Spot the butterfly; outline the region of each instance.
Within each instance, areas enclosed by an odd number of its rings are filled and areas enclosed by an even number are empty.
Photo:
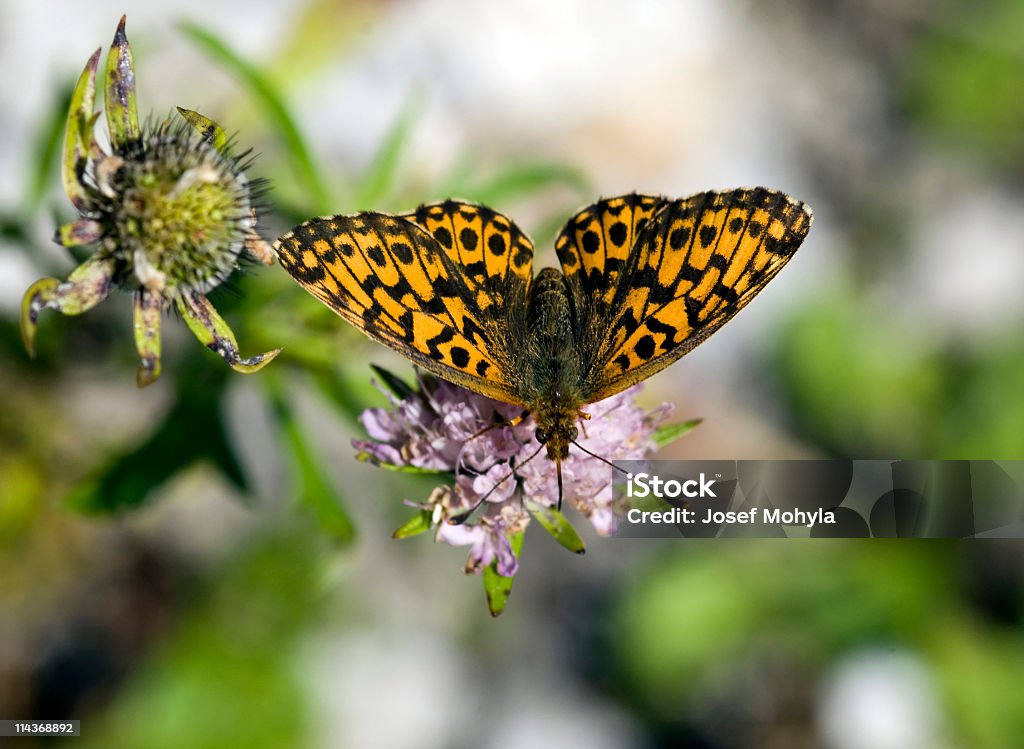
[[[577,435],[585,408],[657,373],[704,341],[755,297],[795,253],[809,231],[813,213],[808,206],[779,191],[759,188],[707,191],[679,199],[633,194],[601,200],[575,213],[554,242],[561,269],[545,268],[533,276],[534,247],[528,237],[507,217],[487,207],[455,200],[423,205],[406,215],[367,212],[310,219],[279,238],[274,245],[281,265],[306,290],[373,339],[390,346],[427,371],[487,397],[522,407],[534,420],[536,438],[559,469]]]

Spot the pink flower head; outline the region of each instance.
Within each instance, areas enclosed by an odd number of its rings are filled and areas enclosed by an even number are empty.
[[[360,419],[370,438],[352,443],[370,462],[453,473],[455,480],[434,490],[427,502],[414,505],[430,511],[437,539],[452,545],[471,546],[466,572],[478,572],[495,562],[498,574],[511,578],[519,565],[510,543],[511,536],[524,530],[532,518],[523,501],[554,509],[559,501],[555,464],[542,453],[531,418],[512,427],[511,422],[521,415],[521,409],[480,395],[430,375],[420,375],[417,390],[405,388],[401,397],[384,390],[389,407],[366,409]],[[653,432],[672,412],[668,403],[648,413],[633,402],[641,386],[636,386],[586,408],[591,418],[580,423],[578,445],[600,459],[574,446],[562,464],[563,502],[582,513],[602,537],[615,533],[617,520],[612,508],[611,468],[603,461],[643,459],[654,450]]]

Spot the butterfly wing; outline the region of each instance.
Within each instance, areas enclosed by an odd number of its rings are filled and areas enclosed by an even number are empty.
[[[581,347],[589,401],[601,400],[655,374],[701,343],[742,309],[777,274],[801,244],[811,226],[812,214],[809,207],[780,192],[761,187],[723,192],[704,192],[677,201],[633,195],[602,201],[581,211],[571,220],[555,244],[571,290],[588,319],[581,326]]]
[[[508,218],[481,206],[449,200],[440,204],[422,206],[413,213],[400,216],[369,212],[354,215],[315,218],[298,226],[274,243],[281,265],[300,285],[373,339],[390,346],[426,370],[476,392],[510,403],[520,404],[509,363],[509,345],[505,321],[509,306],[526,304],[526,289],[532,273],[533,248],[528,239]]]
[[[656,211],[669,202],[665,198],[633,194],[600,201],[581,210],[571,218],[556,240],[555,247],[564,275],[588,301],[590,307],[598,317],[608,317],[621,276],[638,238]]]

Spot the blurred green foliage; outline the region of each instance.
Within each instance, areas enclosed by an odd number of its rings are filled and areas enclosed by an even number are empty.
[[[1024,5],[1016,0],[994,0],[977,4],[951,5],[931,18],[913,48],[906,71],[904,96],[909,115],[937,136],[954,142],[966,153],[976,153],[997,169],[1017,174],[1024,163],[1024,53],[1020,40],[1024,39]]]
[[[814,683],[820,683],[841,658],[872,651],[907,652],[921,659],[935,672],[937,688],[965,747],[1013,747],[1024,731],[1024,692],[1016,687],[1024,662],[1024,640],[1021,636],[1019,602],[1016,621],[1010,627],[995,621],[981,609],[964,604],[965,589],[955,584],[962,574],[963,541],[870,541],[808,540],[799,542],[759,541],[704,541],[692,543],[684,554],[663,554],[617,603],[607,644],[615,653],[608,677],[636,699],[653,720],[670,724],[702,705],[710,695],[720,699],[723,683],[774,663],[790,664],[790,675],[801,671]]]
[[[1024,412],[1024,389],[1020,385],[1020,374],[1024,369],[1024,338],[1018,330],[966,346],[956,337],[907,337],[913,321],[879,317],[879,311],[850,291],[839,291],[811,300],[781,329],[773,351],[774,371],[796,426],[813,442],[835,454],[860,458],[1019,459],[1024,446],[1020,417]]]
[[[190,747],[216,749],[228,746],[279,748],[304,746],[309,717],[304,694],[292,663],[302,634],[310,628],[318,608],[317,545],[310,544],[302,527],[257,538],[257,543],[233,557],[201,590],[187,613],[137,668],[123,688],[124,695],[100,721],[91,721],[83,739],[89,747]]]

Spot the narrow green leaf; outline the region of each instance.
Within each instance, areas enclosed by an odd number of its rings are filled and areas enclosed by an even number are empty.
[[[311,512],[322,529],[344,545],[350,544],[355,539],[355,526],[328,477],[320,465],[311,443],[284,395],[283,389],[276,376],[268,379],[268,388],[272,407],[280,429],[281,438],[290,460],[293,491],[294,497],[298,504]]]
[[[371,368],[375,374],[379,377],[388,389],[399,399],[404,399],[416,392],[410,386],[397,376],[381,367],[377,365],[371,364]]]
[[[196,23],[185,21],[180,24],[180,29],[193,43],[214,60],[236,75],[249,89],[252,96],[262,107],[268,120],[272,123],[279,137],[284,144],[292,165],[303,187],[310,192],[312,208],[317,213],[330,213],[334,208],[330,193],[301,132],[276,88],[256,66],[241,57],[214,34]]]
[[[386,197],[392,189],[402,153],[408,141],[418,107],[414,97],[410,97],[386,136],[372,163],[363,178],[356,194],[355,208],[362,210],[378,208],[378,203]]]
[[[433,524],[433,514],[427,510],[422,510],[394,531],[392,535],[392,539],[402,539],[414,536],[430,530]]]
[[[680,422],[664,425],[655,430],[652,436],[652,440],[659,448],[667,446],[689,432],[702,423],[703,419],[698,418]]]
[[[482,580],[487,599],[488,607],[492,617],[499,617],[506,608],[515,577],[506,577],[499,574],[497,570],[497,560],[495,560],[483,571]],[[510,537],[510,541],[513,552],[519,559],[524,536],[524,532],[519,532]]]
[[[585,545],[575,529],[562,512],[556,509],[527,500],[525,500],[524,505],[534,519],[538,521],[541,525],[558,543],[571,552],[578,554],[585,554]]]

